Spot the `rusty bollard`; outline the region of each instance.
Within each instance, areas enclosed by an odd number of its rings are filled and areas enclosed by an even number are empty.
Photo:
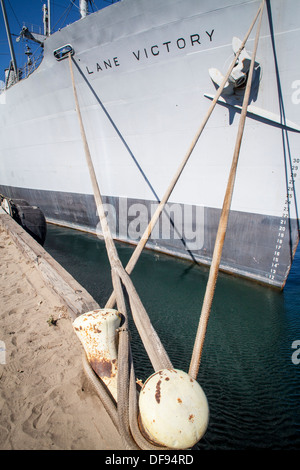
[[[199,441],[206,431],[208,425],[209,415],[209,409],[207,400],[203,390],[199,384],[193,378],[183,371],[175,369],[163,369],[150,376],[143,385],[139,398],[139,408],[140,412],[139,421],[141,426],[141,430],[146,438],[159,445],[163,445],[172,449],[187,449],[192,447]]]
[[[73,327],[83,346],[92,368],[105,384],[116,401],[117,401],[117,369],[118,365],[117,358],[117,328],[119,328],[121,321],[121,314],[117,311],[113,309],[98,309],[81,315],[74,320]]]

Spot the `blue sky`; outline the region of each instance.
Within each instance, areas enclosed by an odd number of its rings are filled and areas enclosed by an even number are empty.
[[[27,25],[32,24],[41,27],[43,32],[42,10],[43,4],[47,4],[47,0],[4,0],[5,5],[15,50],[17,65],[22,68],[25,65],[27,58],[24,53],[26,45],[25,41],[16,42],[16,39],[20,32],[24,23]],[[8,67],[10,60],[10,55],[1,6],[0,7],[0,80],[4,81],[4,69]],[[70,0],[51,0],[51,26],[53,27],[59,20],[64,18],[69,10]],[[79,0],[75,0],[73,5],[67,18],[67,24],[76,21],[79,17]],[[94,0],[94,10],[102,8],[112,2],[112,0]],[[29,44],[33,53],[37,49],[38,45]],[[63,26],[63,22],[59,22],[55,29]]]

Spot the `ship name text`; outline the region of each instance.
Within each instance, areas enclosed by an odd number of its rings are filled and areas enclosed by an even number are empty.
[[[214,29],[205,32],[201,35],[197,32],[186,37],[180,37],[175,40],[169,40],[162,43],[153,44],[149,46],[143,46],[137,49],[129,51],[127,58],[128,62],[128,55],[130,59],[136,62],[142,62],[148,59],[157,57],[158,56],[162,57],[183,50],[194,50],[200,47],[203,43],[207,42],[209,43],[213,41],[214,35]],[[93,65],[85,65],[87,75],[90,75],[99,72],[103,72],[121,66],[124,60],[125,63],[125,57],[116,56],[99,60]]]

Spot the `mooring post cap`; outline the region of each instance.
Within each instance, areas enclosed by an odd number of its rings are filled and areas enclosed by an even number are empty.
[[[180,370],[174,369],[163,369],[153,374],[146,380],[140,393],[139,400],[141,430],[147,438],[155,443],[174,449],[185,449],[193,447],[201,438],[204,434],[207,428],[209,419],[209,409],[207,399],[204,392],[199,383],[186,373]]]

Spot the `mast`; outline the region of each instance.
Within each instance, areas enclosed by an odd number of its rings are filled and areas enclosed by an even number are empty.
[[[80,10],[81,18],[85,18],[87,16],[88,12],[88,0],[80,0]]]
[[[44,31],[44,35],[46,36],[50,36],[51,32],[51,7],[50,0],[48,0],[47,5],[45,4],[43,4],[43,17]]]
[[[48,34],[50,37],[51,33],[51,4],[50,0],[48,0]]]
[[[44,34],[45,36],[49,36],[49,26],[48,19],[49,21],[48,13],[48,9],[45,3],[43,6],[43,16]]]
[[[15,74],[15,78],[17,81],[19,80],[16,59],[12,41],[10,30],[5,7],[4,0],[0,0],[3,14],[6,30],[8,40],[10,51],[11,56],[11,60]]]

